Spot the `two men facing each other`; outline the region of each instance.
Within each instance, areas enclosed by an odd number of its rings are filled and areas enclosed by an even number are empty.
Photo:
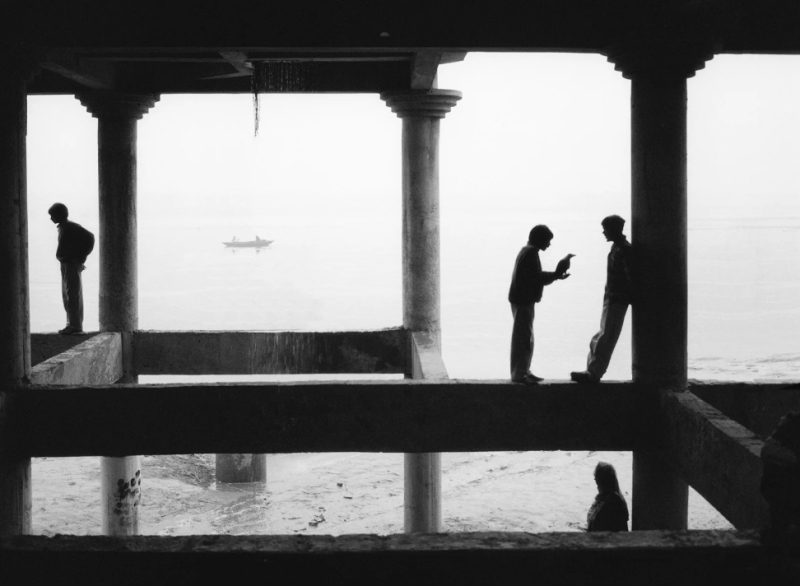
[[[508,297],[514,319],[512,332],[510,366],[512,381],[528,384],[535,384],[543,380],[529,371],[534,347],[533,325],[535,304],[541,301],[544,287],[569,276],[567,272],[572,254],[567,255],[558,264],[554,272],[543,272],[538,252],[548,249],[553,238],[553,233],[547,226],[537,225],[530,232],[528,244],[519,252],[515,264]],[[601,223],[606,240],[613,243],[607,260],[607,275],[600,331],[591,339],[586,371],[571,372],[571,379],[580,383],[598,383],[606,372],[621,331],[627,310],[633,299],[631,274],[632,270],[632,247],[623,233],[625,220],[616,214],[603,219]]]

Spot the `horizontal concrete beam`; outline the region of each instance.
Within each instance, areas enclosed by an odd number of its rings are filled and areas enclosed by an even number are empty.
[[[411,83],[409,57],[406,53],[401,60],[367,61],[308,61],[297,78],[293,74],[284,80],[274,79],[275,87],[266,89],[264,93],[377,93],[393,89],[408,89]],[[236,71],[228,65],[198,62],[193,63],[161,61],[163,62],[143,61],[118,62],[120,83],[123,87],[136,88],[136,92],[166,94],[202,93],[252,93],[250,76],[228,76]],[[31,82],[29,93],[46,92],[46,80]]]
[[[725,52],[800,52],[800,43],[796,34],[800,13],[795,0],[742,0],[735,2],[618,2],[607,0],[533,0],[513,3],[494,0],[475,0],[468,2],[383,2],[378,9],[373,0],[348,0],[324,3],[295,0],[230,0],[223,3],[206,3],[203,10],[197,10],[197,3],[186,0],[170,0],[168,10],[158,10],[160,3],[141,2],[141,11],[126,10],[126,3],[112,3],[101,0],[55,3],[50,0],[28,0],[24,2],[6,2],[8,11],[0,11],[0,31],[9,45],[103,48],[107,47],[234,48],[261,47],[336,48],[346,50],[403,50],[440,48],[445,51],[486,50],[553,50],[582,52],[601,49],[616,40],[629,38],[633,32],[654,30],[661,35],[676,31],[675,45],[690,44],[692,32],[706,33],[711,41],[718,34]]]
[[[700,398],[764,439],[772,434],[781,418],[787,412],[800,410],[800,384],[771,383],[767,384],[739,383],[710,383],[693,381],[690,385],[690,390]]]
[[[762,469],[760,454],[763,443],[755,434],[729,418],[691,393],[664,393],[662,403],[662,424],[666,432],[665,442],[670,448],[667,453],[672,457],[682,477],[707,500],[738,529],[751,529],[764,527],[768,519],[768,508],[759,491]]]
[[[114,89],[114,64],[94,60],[82,61],[76,57],[74,53],[63,51],[61,52],[51,52],[42,63],[42,67],[63,76],[88,88],[99,90],[109,90]]]
[[[226,374],[305,374],[328,373],[400,373],[404,372],[401,346],[405,343],[407,335],[403,329],[396,328],[376,331],[346,332],[293,332],[197,331],[176,332],[156,331],[139,331],[134,334],[135,372],[142,375],[165,374],[177,375]]]
[[[121,335],[117,333],[103,333],[94,336],[34,366],[31,371],[30,382],[36,385],[98,385],[114,383],[122,377],[122,346]]]
[[[761,545],[755,532],[693,531],[673,532],[646,531],[626,533],[476,533],[320,536],[243,536],[205,535],[178,537],[137,536],[124,538],[61,536],[52,537],[30,536],[0,539],[4,575],[11,584],[63,584],[65,576],[80,576],[83,584],[107,582],[108,572],[113,569],[115,584],[206,584],[219,581],[229,582],[232,576],[262,576],[274,583],[343,585],[376,584],[503,584],[594,584],[635,585],[780,584],[798,564],[798,548],[787,549],[780,560]]]
[[[20,451],[31,456],[75,456],[140,454],[342,452],[442,452],[512,450],[626,450],[655,448],[655,395],[627,382],[588,386],[573,383],[543,384],[533,387],[502,381],[423,381],[401,380],[380,382],[265,384],[129,385],[66,388],[28,387],[20,398],[23,411],[15,437],[21,438]]]

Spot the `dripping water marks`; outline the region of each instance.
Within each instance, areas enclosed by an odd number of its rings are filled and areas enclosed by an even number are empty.
[[[297,93],[311,90],[310,83],[312,76],[312,64],[304,61],[288,60],[265,60],[254,62],[251,77],[251,89],[253,96],[254,120],[254,136],[258,136],[260,121],[260,93]]]

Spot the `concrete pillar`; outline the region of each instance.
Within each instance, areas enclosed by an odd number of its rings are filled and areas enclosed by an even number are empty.
[[[104,332],[121,332],[123,342],[123,377],[120,383],[134,383],[138,380],[133,367],[132,334],[138,327],[137,230],[137,144],[137,121],[154,106],[159,97],[151,94],[123,94],[111,92],[94,92],[76,96],[98,122],[99,214],[100,301],[99,306],[100,330]],[[101,503],[104,535],[138,535],[138,503],[141,492],[140,456],[113,457],[101,460],[102,490]],[[136,487],[131,487],[132,479],[136,479]]]
[[[462,97],[459,91],[433,89],[383,92],[381,97],[402,120],[402,200],[403,326],[410,331],[428,331],[435,335],[439,344],[440,318],[439,167],[438,162],[439,122]],[[441,454],[434,453],[405,454],[405,532],[441,532]]]
[[[633,378],[635,382],[651,385],[655,388],[685,388],[687,383],[688,282],[687,271],[687,140],[686,136],[687,94],[686,77],[679,75],[645,75],[633,77],[631,93],[632,205],[632,241],[636,262],[635,280],[636,302],[633,306],[632,338]],[[688,512],[688,486],[667,463],[663,454],[634,451],[633,459],[632,529],[686,529]]]
[[[267,483],[267,471],[266,454],[216,454],[216,481],[222,483]]]
[[[0,56],[0,139],[0,277],[4,281],[0,287],[0,385],[0,485],[0,537],[31,533],[31,459],[19,456],[12,425],[16,416],[16,396],[23,391],[31,371],[30,345],[27,203],[26,182],[27,83],[37,71],[35,56],[10,51]]]
[[[688,278],[687,271],[687,139],[686,131],[687,97],[686,79],[682,77],[643,76],[633,78],[631,89],[632,207],[632,241],[636,258],[636,279],[637,301],[633,306],[633,375],[636,382],[681,388],[687,385]]]
[[[101,457],[101,497],[102,516],[101,520],[104,534],[121,536],[130,535],[139,535],[139,508],[141,497],[141,456],[130,456],[126,457]]]

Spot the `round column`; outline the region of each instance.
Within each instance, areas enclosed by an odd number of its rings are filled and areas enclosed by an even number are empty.
[[[633,377],[635,382],[683,389],[687,383],[688,282],[687,263],[687,141],[686,132],[687,100],[686,78],[676,76],[639,76],[633,78],[631,88],[632,233],[633,248],[636,260],[636,302],[633,306]]]
[[[634,76],[631,88],[632,206],[632,241],[636,262],[636,302],[633,306],[632,337],[633,381],[663,388],[683,389],[687,386],[688,352],[687,192],[687,88],[685,76]],[[671,467],[663,453],[633,451],[632,529],[686,529],[688,516],[688,486]]]
[[[133,334],[138,328],[137,207],[137,123],[160,98],[155,94],[126,94],[110,92],[93,92],[76,96],[98,122],[100,299],[99,304],[100,330],[104,332],[121,332],[123,347],[123,376],[118,383],[137,383],[137,377],[134,369]],[[102,496],[101,501],[103,534],[121,536],[139,534],[138,506],[141,493],[141,475],[140,456],[102,457],[101,464]]]
[[[439,224],[439,121],[455,106],[461,95],[459,91],[434,89],[383,92],[381,97],[402,120],[402,194],[403,200],[402,223],[403,319],[404,328],[410,331],[430,331],[440,342],[440,247]],[[410,453],[405,455],[404,527],[407,532],[441,532],[441,453]]]
[[[684,46],[669,45],[670,39],[641,40],[609,51],[608,57],[631,83],[632,242],[635,261],[632,333],[633,380],[650,388],[655,393],[667,390],[685,390],[687,383],[688,282],[687,269],[687,80],[713,56],[713,50],[702,43]],[[688,508],[688,486],[670,464],[667,452],[633,451],[632,530],[679,530],[687,528]]]
[[[30,339],[26,168],[27,99],[26,84],[38,70],[34,56],[10,51],[0,57],[0,76],[4,80],[0,87],[0,274],[3,280],[0,290],[0,398],[0,435],[7,439],[0,443],[0,536],[29,534],[31,530],[31,458],[20,457],[7,430],[16,415],[16,393],[8,392],[24,386],[30,373]]]

